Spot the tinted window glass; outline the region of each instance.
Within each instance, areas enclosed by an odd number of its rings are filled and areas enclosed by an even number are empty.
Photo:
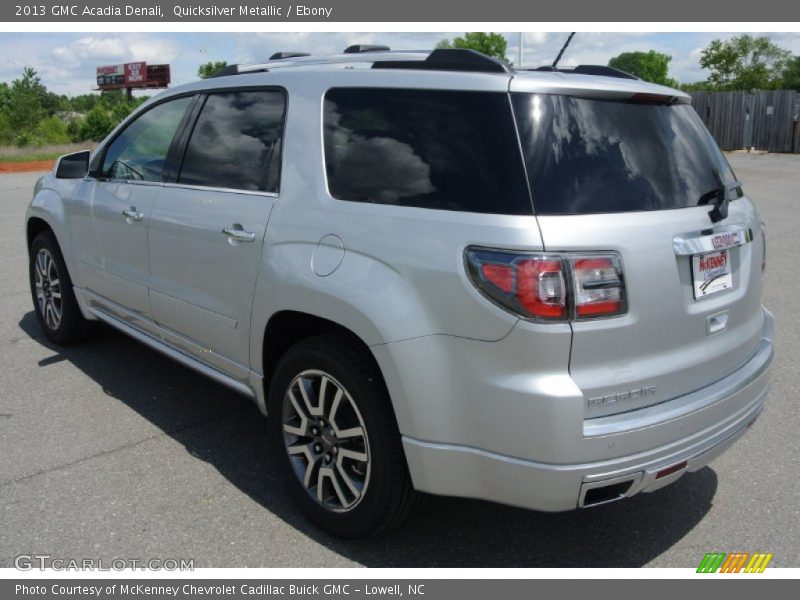
[[[725,159],[691,106],[685,105],[637,104],[627,102],[583,99],[559,95],[513,94],[513,101],[537,214],[577,214],[670,209],[706,204],[715,200],[713,192],[720,188],[714,173],[716,168],[724,181],[733,183],[734,177]]]
[[[128,125],[120,135],[115,138],[105,154],[102,171],[104,176],[113,179],[150,181],[157,182],[162,181],[162,170],[173,137],[193,97],[184,97],[157,105],[140,116]]]
[[[280,150],[285,102],[285,95],[278,91],[247,91],[213,94],[209,96],[200,114],[188,144],[178,181],[189,184],[258,191],[277,192],[280,168]]]
[[[358,88],[329,90],[324,103],[325,160],[330,193],[335,199],[484,213],[531,214],[532,210],[508,98],[504,93],[433,91]]]

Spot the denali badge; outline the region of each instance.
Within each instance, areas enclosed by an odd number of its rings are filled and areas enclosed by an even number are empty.
[[[656,385],[650,385],[623,392],[593,397],[588,398],[588,405],[592,407],[613,405],[618,402],[631,401],[656,394]]]

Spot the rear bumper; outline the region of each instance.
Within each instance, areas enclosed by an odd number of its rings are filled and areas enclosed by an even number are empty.
[[[550,440],[540,440],[533,448],[547,447],[547,461],[534,455],[518,456],[473,445],[425,440],[403,431],[403,443],[414,485],[419,490],[437,494],[476,498],[543,511],[563,511],[656,490],[673,482],[687,472],[698,470],[722,453],[742,435],[763,410],[768,391],[773,355],[773,318],[765,309],[764,332],[758,349],[748,362],[732,374],[705,388],[663,404],[603,419],[582,420],[573,424],[579,435],[569,440],[560,439],[559,432],[569,431],[569,426],[555,420],[575,414],[567,409],[561,416],[557,411],[543,410],[537,402],[530,403],[530,420],[552,419]],[[563,454],[569,459],[582,453],[583,460],[557,460],[559,447],[569,451]],[[561,398],[566,407],[570,405],[570,398]],[[502,409],[504,403],[496,401],[496,409]],[[520,415],[509,415],[513,423]],[[603,489],[613,492],[610,496]]]

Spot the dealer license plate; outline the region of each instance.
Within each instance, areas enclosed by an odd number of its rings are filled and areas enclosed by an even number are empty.
[[[714,252],[694,255],[692,258],[693,262],[694,297],[698,299],[732,288],[733,282],[730,261],[730,251],[726,249]]]

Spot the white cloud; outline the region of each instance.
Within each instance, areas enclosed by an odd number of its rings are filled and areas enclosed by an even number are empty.
[[[5,55],[18,57],[14,60],[5,60],[0,67],[0,79],[8,80],[18,77],[23,66],[33,66],[47,87],[58,93],[72,95],[90,93],[95,87],[95,68],[102,65],[138,61],[153,63],[173,63],[181,53],[181,43],[173,37],[142,33],[138,34],[85,34],[81,35],[59,34],[44,36],[40,34],[19,34],[16,40],[4,40],[0,42],[0,54],[9,46],[16,50]],[[37,44],[26,44],[23,52],[16,48],[17,43],[37,39]]]
[[[129,49],[121,37],[98,37],[88,36],[78,39],[70,44],[53,48],[52,55],[55,60],[62,63],[77,65],[90,60],[119,60],[124,59]]]
[[[135,57],[135,60],[141,60],[153,64],[167,64],[172,62],[180,53],[180,45],[170,40],[162,40],[151,38],[133,38],[128,43],[128,56]]]
[[[388,45],[394,49],[431,49],[441,38],[453,38],[462,32],[351,33],[347,32],[315,33],[145,33],[25,33],[0,35],[0,80],[9,81],[19,76],[24,66],[33,66],[39,73],[44,83],[53,91],[70,95],[88,93],[93,89],[95,66],[133,61],[171,64],[173,85],[194,81],[198,65],[211,60],[225,60],[231,64],[264,60],[276,51],[304,51],[316,54],[341,52],[346,46],[357,43]],[[564,67],[579,64],[606,64],[610,58],[622,52],[651,49],[673,55],[669,75],[683,82],[700,81],[709,75],[699,67],[699,52],[714,38],[727,39],[735,33],[653,33],[641,32],[585,33],[578,32],[561,60]],[[568,36],[568,32],[525,32],[523,36],[524,66],[531,67],[552,63]],[[774,33],[769,35],[775,43],[800,55],[800,33]],[[519,33],[505,32],[508,58],[518,65]]]

